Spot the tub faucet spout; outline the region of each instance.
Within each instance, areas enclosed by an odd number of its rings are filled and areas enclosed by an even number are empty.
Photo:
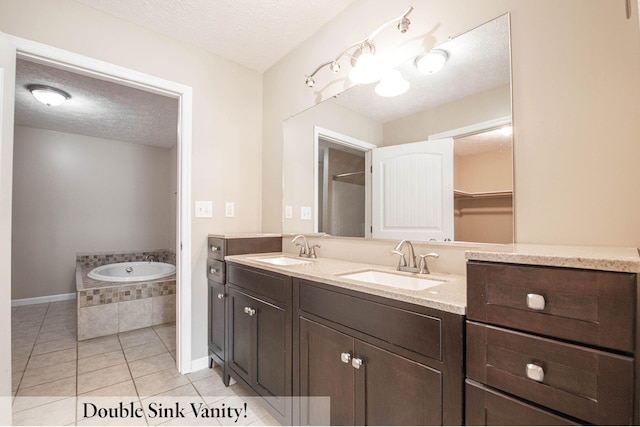
[[[151,255],[147,255],[144,259],[145,261],[154,262],[159,262],[158,257],[154,255],[150,254]]]

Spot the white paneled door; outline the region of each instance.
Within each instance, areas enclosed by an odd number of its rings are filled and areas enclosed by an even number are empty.
[[[454,239],[453,150],[453,138],[435,140],[390,146],[374,149],[372,153],[372,234],[373,238],[396,239],[410,239],[420,241]]]

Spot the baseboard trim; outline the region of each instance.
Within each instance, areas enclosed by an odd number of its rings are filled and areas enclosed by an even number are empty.
[[[191,365],[191,372],[193,372],[204,369],[208,369],[209,367],[209,356],[202,358],[194,360],[192,360]]]
[[[70,300],[76,299],[76,293],[70,293],[66,294],[62,294],[37,297],[20,299],[16,299],[11,301],[11,306],[13,307],[29,305],[45,303],[61,301]]]

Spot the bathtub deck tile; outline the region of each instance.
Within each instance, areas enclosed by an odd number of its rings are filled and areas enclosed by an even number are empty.
[[[80,308],[78,318],[78,340],[83,340],[108,335],[116,334],[118,331],[118,304],[104,304],[96,306]]]

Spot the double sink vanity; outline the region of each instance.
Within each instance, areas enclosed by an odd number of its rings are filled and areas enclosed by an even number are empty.
[[[265,405],[282,424],[380,425],[613,424],[637,424],[637,295],[636,290],[640,259],[636,249],[602,250],[495,244],[490,251],[466,250],[467,276],[423,271],[429,268],[403,256],[396,267],[333,259],[323,253],[313,258],[305,238],[300,254],[281,249],[292,238],[275,235],[209,235],[209,351],[212,361],[221,365],[225,385],[232,378],[263,398]],[[403,271],[411,268],[422,269],[423,273]]]

